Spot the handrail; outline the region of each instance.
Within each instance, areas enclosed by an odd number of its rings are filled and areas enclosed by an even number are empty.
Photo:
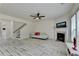
[[[17,32],[19,30],[25,26],[26,24],[24,22],[24,24],[14,31],[13,33]]]

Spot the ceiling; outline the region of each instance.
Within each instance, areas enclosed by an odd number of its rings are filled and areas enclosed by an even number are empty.
[[[0,13],[6,14],[12,16],[25,19],[33,19],[29,16],[32,15],[34,15],[39,12],[40,14],[46,16],[45,19],[53,19],[67,14],[72,8],[74,4],[70,3],[63,3],[65,4],[59,3],[4,3],[0,4]]]

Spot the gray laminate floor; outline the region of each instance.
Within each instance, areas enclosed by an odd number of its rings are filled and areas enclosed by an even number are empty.
[[[57,42],[53,40],[47,39],[49,40],[32,39],[29,38],[29,39],[20,40],[10,39],[3,43],[4,42],[0,43],[0,56],[63,56],[68,55],[67,49],[65,44],[61,42]]]

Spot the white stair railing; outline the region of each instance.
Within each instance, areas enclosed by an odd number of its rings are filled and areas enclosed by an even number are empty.
[[[25,23],[13,32],[15,37],[18,38],[20,38],[20,31],[26,24]]]

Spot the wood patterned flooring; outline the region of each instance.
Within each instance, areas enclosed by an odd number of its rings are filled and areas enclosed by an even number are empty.
[[[0,43],[0,56],[64,56],[68,55],[68,54],[65,44],[61,42],[55,42],[51,40],[43,40],[35,39],[31,39],[17,40],[10,39],[5,42],[3,43]]]

